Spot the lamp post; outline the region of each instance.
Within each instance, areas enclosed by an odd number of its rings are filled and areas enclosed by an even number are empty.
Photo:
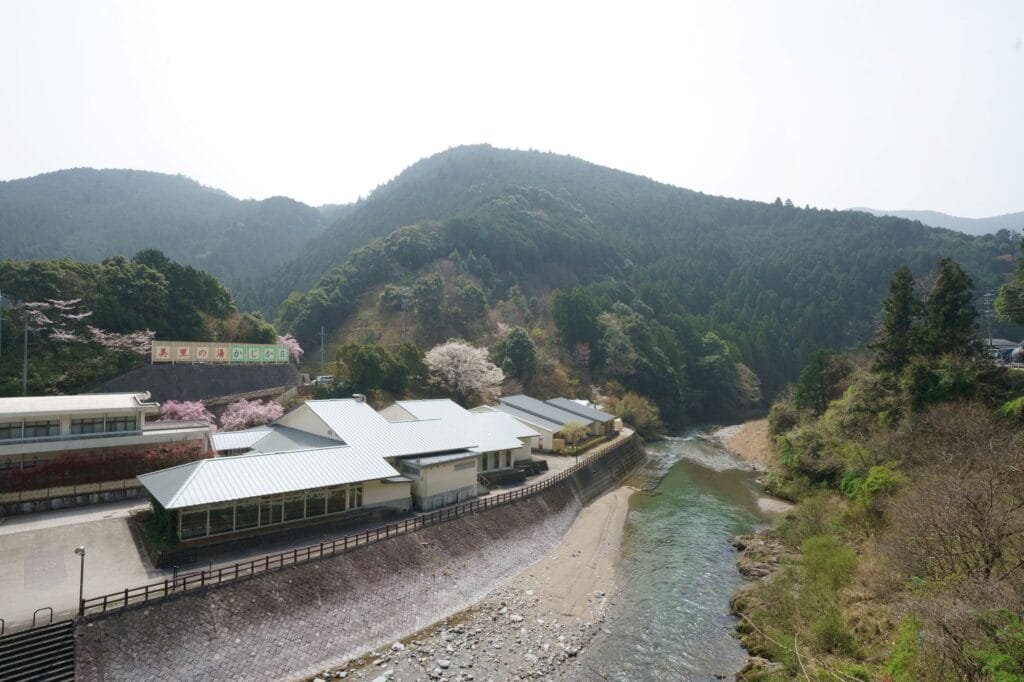
[[[79,606],[78,613],[79,617],[84,616],[84,561],[86,552],[84,546],[79,546],[74,549],[74,553],[80,556],[80,579],[79,602]]]

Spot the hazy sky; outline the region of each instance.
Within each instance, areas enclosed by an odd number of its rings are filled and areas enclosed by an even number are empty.
[[[932,209],[973,217],[1024,210],[1024,2],[853,1],[652,3],[482,2],[123,2],[0,0],[0,179],[10,179],[73,166],[134,168],[182,174],[242,197],[290,196],[312,204],[352,201],[417,160],[455,145],[477,143],[560,152],[709,193],[764,200],[790,196],[798,205]]]

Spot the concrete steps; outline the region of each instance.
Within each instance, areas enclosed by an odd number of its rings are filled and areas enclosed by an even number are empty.
[[[68,620],[7,635],[0,637],[0,680],[7,682],[36,681],[43,680],[56,682],[75,679],[75,649],[73,621]]]

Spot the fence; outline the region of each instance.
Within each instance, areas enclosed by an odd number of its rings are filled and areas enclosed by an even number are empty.
[[[630,443],[636,437],[631,431],[590,450],[583,459],[553,477],[523,488],[456,505],[394,523],[317,544],[285,551],[229,566],[183,574],[176,577],[134,588],[80,600],[79,616],[97,615],[155,601],[196,590],[227,583],[319,559],[331,557],[410,532],[527,498],[565,482],[591,463],[612,451]],[[624,463],[624,469],[628,469],[628,463]]]

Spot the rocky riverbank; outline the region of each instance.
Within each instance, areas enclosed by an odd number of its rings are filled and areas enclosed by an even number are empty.
[[[623,487],[603,495],[582,511],[564,540],[552,552],[488,595],[474,607],[397,642],[320,673],[316,679],[326,682],[335,679],[403,682],[413,680],[452,681],[538,679],[588,679],[585,661],[581,656],[604,619],[606,609],[616,591],[615,572],[631,489]]]
[[[746,665],[737,675],[737,680],[762,679],[783,670],[783,666],[758,655],[758,650],[749,636],[753,633],[750,623],[745,618],[751,610],[758,607],[758,602],[753,593],[761,582],[771,580],[781,565],[797,558],[781,541],[772,536],[772,529],[764,528],[749,534],[738,536],[733,540],[733,546],[740,552],[736,563],[737,571],[749,582],[735,590],[730,600],[730,608],[732,613],[742,619],[737,625],[736,631],[743,645],[751,654]]]
[[[755,469],[761,471],[767,470],[772,460],[772,456],[768,422],[767,418],[748,421],[742,424],[726,427],[716,432],[714,436],[720,440],[723,446],[751,465]]]

